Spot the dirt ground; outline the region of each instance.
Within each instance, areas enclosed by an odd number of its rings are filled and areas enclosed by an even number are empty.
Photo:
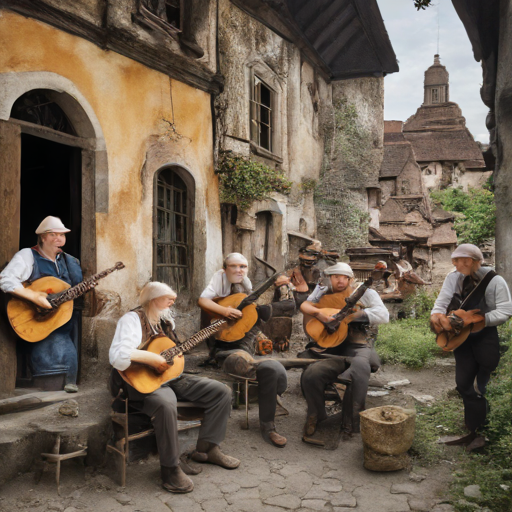
[[[38,465],[32,473],[21,474],[0,489],[0,512],[42,511],[150,512],[167,511],[237,512],[298,510],[304,512],[310,510],[337,512],[353,510],[368,512],[447,511],[454,509],[442,502],[454,468],[449,463],[441,461],[436,467],[422,468],[386,473],[375,473],[363,469],[363,448],[360,434],[341,442],[336,450],[328,450],[305,444],[301,439],[306,410],[299,386],[301,369],[288,370],[289,386],[282,400],[290,414],[276,418],[278,430],[289,439],[285,449],[278,449],[263,442],[258,429],[257,403],[250,406],[250,430],[241,430],[245,412],[243,407],[233,411],[223,449],[241,460],[240,468],[232,472],[213,466],[205,465],[201,474],[193,476],[195,491],[187,495],[171,495],[161,488],[157,455],[128,466],[126,488],[119,488],[116,467],[110,458],[104,466],[93,468],[70,461],[64,463],[61,478],[60,496],[57,491],[53,466],[42,472]],[[416,399],[412,396],[430,395],[437,399],[447,390],[454,387],[454,367],[451,360],[443,358],[430,368],[414,371],[396,366],[383,366],[377,374],[372,375],[370,391],[388,391],[386,396],[368,396],[367,408],[389,404],[412,407]],[[197,365],[207,356],[204,351],[187,356],[187,370],[222,379],[219,371],[200,369]],[[381,387],[390,382],[408,379],[410,384],[387,390]]]

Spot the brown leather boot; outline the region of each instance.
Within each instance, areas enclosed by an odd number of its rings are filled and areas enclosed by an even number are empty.
[[[161,466],[162,487],[169,492],[176,493],[188,493],[192,491],[194,487],[192,480],[183,472],[180,466],[172,467],[167,467]]]
[[[317,415],[315,414],[311,414],[307,416],[306,422],[304,426],[304,434],[307,436],[311,436],[316,432],[317,420]]]
[[[191,455],[191,459],[197,462],[206,462],[220,466],[226,469],[234,469],[238,468],[240,464],[239,460],[223,453],[218,445],[208,442],[206,447],[204,441],[198,441],[197,446],[197,451]]]
[[[279,448],[285,448],[287,441],[285,437],[278,434],[276,431],[274,422],[260,422],[260,430],[263,438],[266,442],[275,446]]]

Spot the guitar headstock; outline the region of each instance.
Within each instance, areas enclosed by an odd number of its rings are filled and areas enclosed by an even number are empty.
[[[125,267],[124,263],[120,262],[117,262],[114,266],[115,270],[119,270],[125,268]]]

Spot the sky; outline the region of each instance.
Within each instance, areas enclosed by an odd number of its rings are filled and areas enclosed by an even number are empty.
[[[377,0],[389,36],[399,64],[400,71],[386,76],[384,80],[385,94],[385,119],[406,121],[423,103],[423,91],[424,71],[433,64],[434,56],[437,52],[439,18],[439,51],[441,62],[449,72],[450,100],[459,105],[466,120],[466,124],[475,139],[485,143],[489,142],[489,135],[485,125],[485,120],[488,110],[481,100],[479,91],[482,83],[482,72],[480,63],[474,60],[472,49],[465,30],[453,7],[451,0],[434,0],[434,5],[424,10],[417,11],[414,7],[413,0]]]

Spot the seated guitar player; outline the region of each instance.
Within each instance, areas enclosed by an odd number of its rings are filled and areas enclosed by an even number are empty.
[[[229,469],[238,468],[240,461],[221,452],[219,445],[224,440],[228,418],[231,410],[232,392],[227,386],[217,381],[192,375],[183,374],[151,393],[143,394],[128,384],[123,382],[118,372],[113,371],[111,375],[111,390],[114,395],[122,384],[132,405],[138,404],[142,413],[150,417],[153,425],[160,459],[163,486],[168,492],[183,493],[191,492],[194,486],[192,481],[180,468],[177,417],[177,400],[192,401],[204,409],[204,419],[201,425],[196,450],[190,457],[197,462],[208,462]],[[125,371],[133,362],[152,366],[156,372],[163,373],[169,366],[164,358],[159,354],[142,349],[150,339],[165,335],[178,345],[179,341],[175,331],[175,325],[169,310],[176,300],[177,295],[168,285],[158,282],[150,282],[144,286],[140,294],[139,307],[127,313],[119,320],[109,354],[111,364],[116,370]]]
[[[225,257],[223,268],[215,273],[210,282],[199,298],[198,303],[203,310],[221,317],[235,321],[242,319],[244,313],[234,307],[226,307],[216,303],[214,299],[223,298],[238,293],[250,294],[252,290],[252,282],[247,278],[248,266],[247,260],[241,253],[232,253]],[[277,396],[282,394],[287,388],[287,379],[286,370],[279,362],[272,360],[266,360],[257,365],[256,378],[258,382],[258,395],[260,428],[263,439],[267,442],[281,448],[286,445],[286,438],[276,433],[275,418],[277,402]],[[258,321],[249,331],[241,334],[240,339],[231,342],[215,340],[211,349],[211,356],[221,364],[230,356],[230,363],[241,350],[252,356],[256,353],[257,343],[257,337],[260,331],[259,321],[268,321],[273,315],[278,316],[293,313],[295,304],[287,279],[275,283],[279,288],[279,296],[280,300],[271,304],[256,307]]]
[[[16,253],[10,262],[0,274],[0,289],[5,292],[32,302],[41,308],[53,309],[47,299],[48,293],[34,291],[22,285],[31,283],[43,277],[52,276],[74,287],[83,280],[82,271],[78,260],[60,249],[66,244],[66,233],[70,232],[58,217],[47,216],[36,229],[37,243],[34,247],[23,249]],[[64,391],[71,393],[79,391],[76,385],[78,366],[77,346],[78,342],[78,313],[74,312],[70,320],[39,342],[30,344],[30,356],[29,365],[33,377],[51,376],[60,373],[66,373]]]
[[[359,301],[363,308],[351,314],[347,319],[349,324],[347,338],[335,347],[323,348],[313,342],[307,346],[307,350],[301,353],[299,357],[318,358],[321,353],[340,356],[347,356],[352,358],[349,368],[343,359],[329,358],[310,365],[303,373],[301,379],[301,387],[306,400],[308,409],[304,432],[306,437],[314,435],[318,423],[327,418],[324,396],[325,387],[339,378],[351,383],[352,391],[352,432],[359,432],[359,412],[365,409],[365,402],[371,370],[375,371],[381,364],[373,347],[368,344],[364,324],[374,326],[389,322],[389,314],[376,290],[367,289]],[[314,318],[325,324],[333,319],[321,312],[323,297],[325,303],[330,297],[331,307],[341,309],[346,305],[344,299],[337,297],[348,296],[352,291],[351,286],[354,276],[351,267],[345,263],[338,263],[323,270],[329,281],[329,286],[318,285],[300,308],[304,315]]]

